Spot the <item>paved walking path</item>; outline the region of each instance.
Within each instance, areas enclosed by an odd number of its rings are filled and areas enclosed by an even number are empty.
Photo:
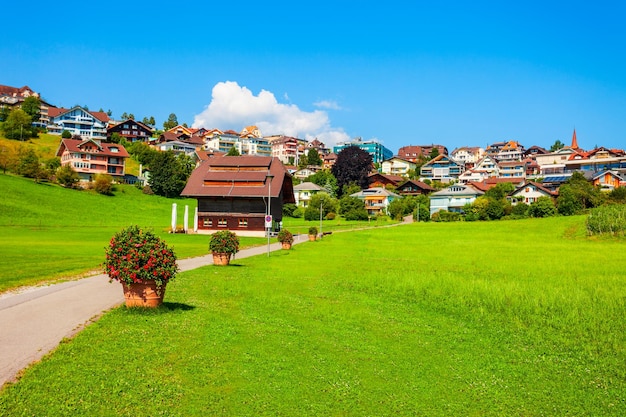
[[[65,338],[72,336],[106,311],[124,302],[122,287],[118,282],[109,283],[107,274],[100,274],[88,278],[46,286],[34,287],[19,292],[0,295],[0,387],[16,378],[20,371],[50,352]],[[212,254],[200,257],[178,260],[180,271],[185,271],[212,264]],[[268,245],[241,250],[236,256],[237,259],[268,253]],[[307,235],[297,235],[294,244],[308,240]],[[269,246],[270,252],[281,248],[280,243],[274,243]]]

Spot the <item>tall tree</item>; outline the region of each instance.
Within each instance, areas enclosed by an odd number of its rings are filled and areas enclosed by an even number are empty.
[[[173,128],[177,126],[179,124],[177,118],[177,116],[173,113],[171,113],[168,118],[168,120],[163,123],[164,130],[168,130]]]
[[[311,165],[318,166],[322,166],[323,162],[319,155],[318,151],[316,149],[310,148],[307,154],[308,164]]]
[[[2,129],[6,138],[13,139],[25,140],[33,136],[31,125],[32,119],[26,112],[19,108],[15,108],[10,112],[5,122],[2,123]]]
[[[344,186],[354,182],[363,189],[368,187],[368,175],[372,166],[372,158],[370,154],[356,146],[350,146],[345,148],[338,153],[336,161],[332,168],[332,172],[337,180],[338,192],[342,194]]]
[[[17,167],[17,174],[29,178],[34,178],[36,181],[39,177],[42,169],[40,161],[38,156],[33,148],[24,148],[20,150],[19,159]]]
[[[226,155],[227,156],[240,156],[240,154],[238,150],[235,146],[232,146]]]
[[[31,118],[32,122],[36,122],[40,120],[41,107],[41,103],[40,99],[34,96],[28,96],[24,101],[21,107],[24,112],[28,114]]]
[[[186,184],[188,178],[193,168],[193,164],[188,161],[192,159],[184,154],[178,157],[170,150],[165,152],[159,152],[151,159],[149,169],[150,173],[149,182],[150,187],[155,194],[167,197],[179,197]]]

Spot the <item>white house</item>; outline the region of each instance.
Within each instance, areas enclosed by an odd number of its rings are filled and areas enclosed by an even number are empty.
[[[397,157],[393,157],[382,162],[381,167],[381,173],[386,174],[404,176],[408,176],[410,170],[415,171],[417,165],[413,162]]]
[[[539,197],[543,197],[545,196],[553,198],[557,197],[557,193],[550,190],[546,188],[540,184],[535,182],[528,181],[521,185],[522,186],[517,187],[515,191],[508,196],[514,206],[517,202],[522,202],[526,204],[531,204],[536,201]]]
[[[321,191],[326,191],[318,185],[311,182],[304,182],[293,187],[294,194],[296,202],[296,205],[304,207],[308,206],[312,196]]]
[[[453,212],[462,212],[463,207],[474,202],[477,198],[485,193],[466,184],[455,184],[445,189],[429,195],[430,203],[430,215],[442,210]]]

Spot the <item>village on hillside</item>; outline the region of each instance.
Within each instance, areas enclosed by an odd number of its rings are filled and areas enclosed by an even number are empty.
[[[92,182],[97,175],[106,174],[119,183],[148,184],[153,167],[140,165],[139,173],[132,175],[126,171],[126,160],[132,156],[138,142],[154,150],[184,156],[194,164],[188,183],[181,185],[180,195],[198,199],[199,212],[196,216],[197,229],[209,231],[225,227],[236,230],[264,230],[263,217],[274,213],[274,221],[281,221],[283,205],[290,204],[305,209],[317,193],[331,191],[321,183],[310,180],[321,172],[331,172],[342,151],[355,147],[368,154],[371,162],[366,184],[349,195],[362,200],[368,216],[389,215],[393,201],[405,197],[429,196],[428,218],[437,217],[442,213],[466,214],[468,207],[494,188],[505,190],[508,203],[531,205],[543,198],[556,203],[560,188],[574,176],[582,177],[597,190],[610,192],[626,185],[626,155],[624,150],[599,147],[587,151],[579,147],[575,129],[568,144],[557,141],[550,150],[534,145],[527,147],[514,140],[494,142],[486,147],[466,146],[450,150],[443,144],[404,145],[394,152],[378,141],[355,138],[328,148],[323,142],[276,134],[265,135],[255,126],[247,126],[238,131],[209,128],[192,128],[178,122],[173,114],[163,125],[163,130],[156,129],[154,118],[135,119],[133,115],[123,114],[121,120],[112,120],[110,111],[93,111],[82,106],[59,108],[41,99],[41,95],[26,86],[20,88],[0,85],[0,120],[5,138],[24,140],[39,131],[61,136],[60,144],[56,152],[60,165],[75,172],[79,181]],[[275,200],[267,205],[265,197]]]

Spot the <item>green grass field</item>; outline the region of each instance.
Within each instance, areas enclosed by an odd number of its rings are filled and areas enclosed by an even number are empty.
[[[104,249],[115,232],[133,223],[151,229],[175,248],[178,258],[206,255],[208,248],[209,237],[205,235],[169,234],[172,203],[177,203],[178,209],[179,228],[183,225],[184,205],[189,206],[189,228],[194,224],[192,218],[196,205],[196,199],[172,199],[145,195],[133,186],[118,186],[114,196],[104,196],[91,191],[68,190],[51,183],[35,183],[31,180],[14,176],[0,174],[0,254],[0,292],[13,288],[81,276],[100,271],[100,266],[104,259]],[[322,231],[345,230],[370,226],[381,226],[391,224],[388,220],[374,220],[370,222],[347,222],[339,219],[332,221],[324,221]],[[308,222],[301,219],[285,219],[285,226],[294,233],[306,234],[310,225],[319,226],[319,222]],[[266,243],[262,238],[240,237],[242,248]]]
[[[583,216],[514,221],[436,224],[425,223],[336,234],[265,257],[237,259],[232,267],[209,266],[183,273],[168,286],[164,306],[152,312],[117,307],[22,375],[22,380],[0,392],[0,415],[168,415],[172,416],[209,415],[301,415],[548,416],[622,416],[626,414],[626,289],[623,271],[623,240],[586,238]]]

